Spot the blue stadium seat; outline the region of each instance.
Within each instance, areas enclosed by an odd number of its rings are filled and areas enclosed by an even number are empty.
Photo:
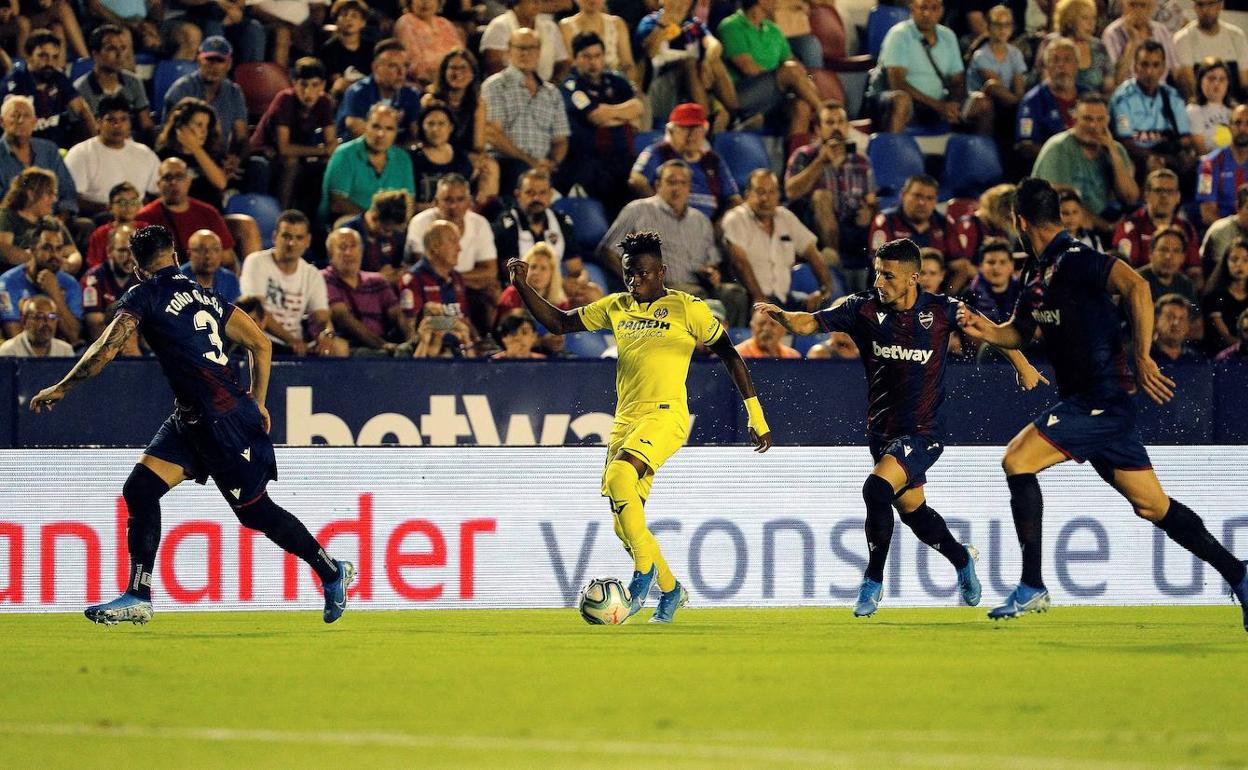
[[[819,289],[819,284],[813,270],[809,264],[803,262],[794,265],[791,272],[791,291],[809,294],[813,293]]]
[[[609,335],[605,332],[577,332],[564,335],[564,351],[576,357],[583,358],[600,358],[602,353],[610,346]]]
[[[646,147],[663,139],[665,135],[665,130],[653,130],[649,131],[641,131],[636,134],[634,146],[638,153],[639,153]]]
[[[153,116],[159,124],[164,118],[163,114],[165,95],[176,80],[184,75],[197,71],[197,62],[188,60],[164,60],[156,63],[152,78],[152,85],[151,104]]]
[[[69,77],[70,81],[72,82],[85,75],[93,69],[93,61],[90,57],[78,58],[73,62],[70,68]]]
[[[731,327],[728,329],[729,337],[734,345],[739,344],[750,338],[752,335],[751,329],[748,327]]]
[[[609,291],[609,285],[607,275],[603,268],[595,263],[584,261],[583,263],[585,271],[589,280],[600,287],[605,291]]]
[[[820,335],[792,335],[790,345],[805,358],[812,347],[826,338],[826,335],[818,334]]]
[[[907,178],[913,175],[924,173],[924,162],[922,153],[916,140],[911,136],[904,134],[878,133],[873,134],[868,145],[867,153],[875,173],[877,187],[882,207],[886,199],[895,199],[899,194]]]
[[[606,233],[610,224],[607,219],[604,207],[597,199],[565,196],[554,202],[551,208],[568,215],[573,219],[575,227],[577,253],[584,258],[593,256],[599,242]]]
[[[273,246],[273,235],[278,217],[282,210],[280,204],[277,199],[267,195],[252,193],[231,195],[224,211],[225,215],[236,214],[245,214],[255,218],[265,249]]]
[[[770,159],[762,139],[759,135],[749,132],[725,131],[716,135],[712,142],[714,150],[727,164],[738,185],[744,190],[750,173],[761,168],[770,168]]]
[[[881,50],[883,41],[888,31],[894,26],[909,19],[910,14],[908,5],[899,6],[879,4],[869,11],[867,26],[867,53],[873,58],[878,58]]]
[[[976,197],[989,187],[1002,181],[1004,173],[995,141],[990,137],[965,134],[953,134],[949,138],[945,153],[945,165],[941,180],[940,199],[944,200],[955,197]]]

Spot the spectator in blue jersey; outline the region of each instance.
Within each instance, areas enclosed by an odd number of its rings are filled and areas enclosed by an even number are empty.
[[[1030,168],[1042,146],[1049,138],[1074,126],[1074,112],[1078,95],[1083,89],[1077,85],[1078,49],[1072,39],[1061,37],[1049,42],[1045,50],[1044,80],[1029,90],[1020,102],[1017,115],[1015,152],[1017,162],[1021,167]]]
[[[930,247],[940,250],[944,254],[947,248],[946,219],[936,212],[939,184],[936,179],[925,174],[919,174],[908,178],[901,192],[899,205],[884,210],[873,219],[868,240],[868,254],[872,254],[887,242],[907,238],[920,247]],[[869,255],[863,255],[863,261],[847,262],[842,258],[842,269],[846,277],[847,288],[851,293],[866,289],[868,281]]]
[[[1127,79],[1116,88],[1110,100],[1110,109],[1114,135],[1124,146],[1141,172],[1165,166],[1182,174],[1194,171],[1196,159],[1189,121],[1182,97],[1177,90],[1163,82],[1166,74],[1165,52],[1160,43],[1147,39],[1136,48],[1134,56],[1134,77]]]
[[[35,167],[47,170],[55,174],[57,195],[55,209],[59,214],[72,216],[78,212],[77,189],[55,142],[33,136],[37,119],[33,100],[30,96],[10,95],[4,97],[0,110],[0,123],[5,131],[0,138],[0,190],[7,190],[14,179],[25,169]]]
[[[1197,363],[1205,360],[1203,356],[1186,341],[1191,337],[1193,305],[1180,294],[1171,293],[1160,296],[1155,303],[1155,319],[1154,324],[1155,334],[1151,350],[1152,357],[1164,371],[1168,365],[1187,363]]]
[[[627,182],[634,152],[634,138],[644,107],[629,81],[619,73],[608,71],[605,66],[605,49],[602,39],[592,31],[576,34],[571,41],[574,67],[568,78],[563,81],[561,89],[570,124],[570,154],[578,160],[565,166],[563,174],[564,188],[573,184],[580,184],[590,196],[603,202],[610,219],[629,201]]]
[[[58,336],[75,346],[80,340],[82,309],[82,294],[78,281],[61,269],[66,242],[64,226],[53,217],[44,216],[33,225],[34,238],[30,242],[30,259],[24,264],[19,264],[0,275],[0,321],[3,325],[4,336],[11,337],[22,331],[20,313],[21,301],[31,295],[42,294],[51,298],[55,304],[58,317]]]
[[[419,119],[421,114],[420,95],[415,89],[405,84],[407,57],[403,44],[398,39],[388,38],[380,41],[374,46],[371,73],[348,87],[342,97],[336,116],[338,137],[344,141],[364,134],[370,109],[378,103],[388,105],[396,111],[398,118],[398,143],[405,145],[415,140],[419,133]]]
[[[706,112],[698,103],[687,103],[676,106],[669,117],[664,138],[642,150],[633,166],[629,176],[629,184],[635,196],[642,198],[654,195],[659,166],[671,160],[678,159],[687,163],[692,175],[689,205],[713,221],[741,202],[739,188],[727,164],[706,142],[708,124]]]
[[[224,251],[221,240],[216,233],[208,229],[201,229],[194,232],[187,241],[187,259],[179,270],[202,286],[212,289],[226,301],[233,302],[241,295],[240,284],[236,273],[222,266]]]
[[[649,59],[652,76],[646,97],[654,115],[669,114],[679,103],[696,102],[709,111],[714,103],[710,97],[711,92],[725,109],[717,118],[717,126],[727,126],[729,114],[738,108],[736,89],[724,63],[722,44],[711,33],[704,20],[693,14],[693,0],[662,0],[660,9],[644,16],[636,26],[635,45]],[[613,3],[612,12],[622,13]]]
[[[1009,242],[1002,238],[988,238],[980,248],[981,259],[978,272],[967,288],[964,298],[967,304],[996,323],[1008,320],[1017,301],[1020,290],[1020,283],[1014,276],[1013,254]]]
[[[1234,215],[1238,207],[1237,200],[1238,191],[1248,180],[1248,105],[1240,104],[1232,111],[1230,124],[1231,142],[1229,146],[1215,150],[1204,157],[1201,162],[1198,175],[1196,199],[1199,203],[1203,223],[1207,226],[1213,224],[1218,218]]]
[[[49,141],[63,149],[67,149],[79,139],[96,135],[97,129],[94,116],[63,70],[63,43],[56,34],[46,29],[32,31],[26,42],[24,50],[26,59],[17,63],[0,85],[0,97],[12,94],[32,97],[36,118],[34,137]]]

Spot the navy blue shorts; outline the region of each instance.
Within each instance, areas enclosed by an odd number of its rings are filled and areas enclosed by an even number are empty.
[[[1043,438],[1068,458],[1080,463],[1088,461],[1103,479],[1111,481],[1115,470],[1134,471],[1151,469],[1151,461],[1136,429],[1136,410],[1132,396],[1124,396],[1099,400],[1082,397],[1073,397],[1060,402],[1032,422]]]
[[[913,434],[890,439],[878,438],[874,436],[869,436],[869,446],[874,462],[878,463],[884,455],[891,455],[900,463],[907,476],[907,483],[903,490],[923,486],[926,482],[925,472],[940,458],[944,448],[943,442],[929,435]]]
[[[250,504],[264,495],[268,483],[277,478],[275,456],[272,441],[264,429],[260,413],[254,402],[246,401],[231,413],[217,419],[202,419],[193,423],[187,422],[181,414],[176,412],[167,419],[143,453],[183,467],[189,477],[202,485],[211,477],[227,501],[235,508]]]

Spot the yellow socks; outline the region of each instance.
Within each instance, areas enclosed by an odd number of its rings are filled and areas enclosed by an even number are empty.
[[[645,573],[657,565],[660,591],[672,591],[677,581],[662,555],[656,539],[646,526],[641,491],[643,483],[631,463],[620,460],[614,460],[609,463],[604,478],[605,484],[615,519],[614,525],[616,533],[631,551],[634,559],[635,570]],[[649,491],[649,484],[645,484],[645,489]]]

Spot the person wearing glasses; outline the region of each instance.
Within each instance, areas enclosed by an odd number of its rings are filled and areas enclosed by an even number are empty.
[[[76,344],[80,338],[80,319],[82,315],[82,299],[79,284],[73,277],[62,271],[67,238],[64,226],[52,216],[43,216],[34,224],[29,245],[29,259],[25,264],[17,265],[0,276],[0,320],[6,337],[14,337],[22,331],[21,305],[23,300],[30,296],[41,294],[48,296],[56,306],[58,335],[71,344]]]
[[[73,349],[70,344],[55,337],[57,329],[58,315],[55,304],[49,297],[42,295],[34,295],[23,300],[21,304],[21,315],[23,331],[13,338],[0,343],[0,357],[32,358],[37,357],[69,357],[73,355]]]
[[[1203,281],[1197,231],[1180,209],[1180,183],[1177,173],[1168,169],[1156,169],[1147,176],[1144,189],[1144,205],[1127,215],[1116,227],[1112,242],[1119,255],[1133,267],[1138,268],[1149,263],[1150,245],[1155,233],[1164,227],[1173,226],[1183,231],[1187,244],[1184,250],[1183,271],[1199,289]]]

